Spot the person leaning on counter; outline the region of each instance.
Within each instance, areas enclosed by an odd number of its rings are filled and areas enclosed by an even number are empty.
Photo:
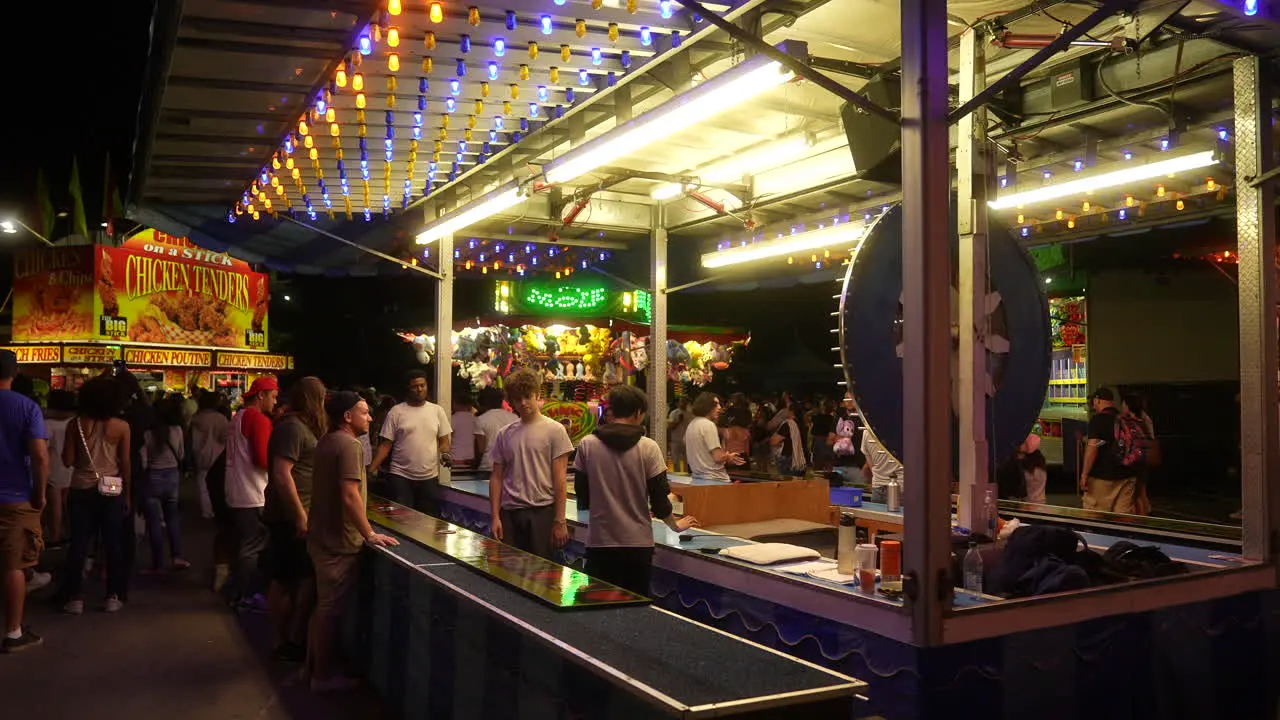
[[[726,470],[726,465],[741,466],[745,461],[736,453],[728,452],[723,449],[716,424],[721,412],[721,402],[718,396],[709,392],[703,392],[694,400],[690,409],[695,417],[689,423],[685,432],[685,446],[690,472],[694,479],[710,479],[728,482],[730,478]]]

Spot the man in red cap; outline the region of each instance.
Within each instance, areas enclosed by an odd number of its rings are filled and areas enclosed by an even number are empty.
[[[226,498],[237,547],[234,576],[239,599],[237,606],[241,609],[261,611],[265,608],[258,559],[268,544],[268,532],[262,517],[268,480],[269,454],[268,449],[272,426],[270,415],[276,404],[279,388],[276,377],[264,376],[255,380],[243,396],[244,406],[235,416],[228,431],[226,450]]]

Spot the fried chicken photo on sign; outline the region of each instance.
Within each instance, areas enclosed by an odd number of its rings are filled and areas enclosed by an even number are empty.
[[[263,332],[263,324],[267,311],[269,298],[266,292],[265,281],[264,277],[258,278],[257,293],[258,300],[257,300],[252,318],[252,330],[255,332]]]
[[[99,270],[96,282],[97,291],[103,307],[102,315],[115,316],[119,314],[119,307],[112,279],[112,267],[111,258],[106,250],[102,248],[100,255]]]

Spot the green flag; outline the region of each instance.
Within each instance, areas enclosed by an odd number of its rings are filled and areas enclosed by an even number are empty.
[[[86,238],[90,237],[88,231],[77,159],[73,158],[73,164],[69,186],[69,192],[72,199],[72,210],[71,215],[72,225],[71,229],[72,233]]]
[[[55,211],[51,199],[47,180],[43,168],[39,168],[37,172],[36,185],[36,206],[37,214],[35,220],[39,234],[48,239],[52,233],[55,220]]]

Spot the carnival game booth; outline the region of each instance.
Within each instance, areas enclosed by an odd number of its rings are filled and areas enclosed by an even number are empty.
[[[803,1],[781,6],[758,0],[722,5],[665,0],[623,4],[577,2],[493,9],[388,2],[375,15],[283,9],[273,22],[307,31],[272,33],[267,18],[248,29],[310,59],[317,37],[335,47],[331,58],[305,60],[274,51],[242,64],[204,44],[176,43],[153,75],[177,83],[229,86],[204,68],[286,78],[257,88],[298,99],[278,107],[286,133],[273,145],[254,130],[265,101],[259,91],[155,92],[138,164],[141,211],[324,272],[387,262],[388,271],[421,273],[437,281],[436,328],[454,328],[452,283],[460,273],[575,276],[597,239],[647,253],[651,348],[666,348],[670,296],[732,277],[786,275],[829,281],[835,352],[864,419],[905,466],[900,589],[854,585],[795,559],[766,564],[741,559],[749,540],[702,532],[659,537],[653,595],[664,608],[870,683],[860,713],[905,719],[963,714],[987,717],[1268,717],[1277,705],[1273,652],[1280,643],[1275,536],[1280,520],[1277,374],[1272,49],[1280,44],[1274,6],[1264,0],[1053,3]],[[989,521],[989,471],[1055,407],[1072,408],[1104,378],[1108,309],[1102,281],[1071,295],[1054,291],[1025,251],[1030,245],[1127,244],[1130,232],[1202,218],[1214,203],[1236,219],[1236,322],[1223,321],[1240,394],[1242,517],[1239,544],[1202,549],[1108,512],[1074,528],[1091,551],[1116,548],[1119,528],[1134,527],[1184,572],[1001,597],[958,589],[956,530]],[[1058,370],[1046,286],[1053,296],[1087,298],[1085,354],[1063,337]],[[170,34],[239,29],[237,5],[211,0],[190,26],[167,10]],[[650,352],[652,434],[665,437],[667,354]],[[448,605],[394,582],[374,589],[372,598],[426,615]],[[369,646],[373,661],[405,668],[405,646],[386,634]],[[209,155],[209,180],[196,188],[165,163]],[[446,396],[453,376],[452,343],[441,343],[435,386]],[[457,674],[441,672],[420,685],[433,697],[449,697]],[[514,240],[538,247],[513,261],[481,243]],[[485,492],[477,486],[469,525],[483,531]],[[252,155],[256,169],[225,177]],[[1151,343],[1139,318],[1129,334]]]
[[[75,390],[86,380],[121,362],[138,376],[144,389],[185,391],[193,385],[212,389],[218,377],[242,386],[256,374],[278,373],[292,368],[292,357],[267,353],[267,275],[253,271],[248,264],[222,253],[209,252],[184,239],[146,228],[116,247],[95,245],[43,248],[18,254],[15,260],[13,345],[22,363],[31,365],[54,388]]]

